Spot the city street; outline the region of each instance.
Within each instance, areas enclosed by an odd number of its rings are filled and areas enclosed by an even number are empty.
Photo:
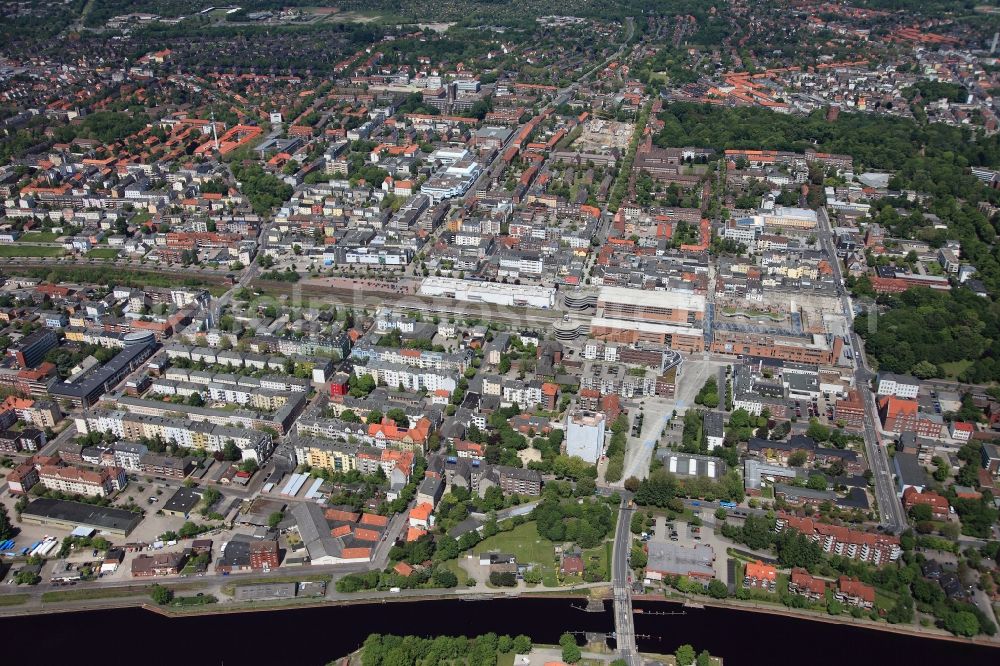
[[[855,385],[865,401],[865,423],[863,432],[867,459],[872,472],[879,515],[881,525],[890,532],[897,533],[905,529],[907,523],[903,509],[898,497],[887,452],[879,440],[877,427],[878,419],[874,396],[868,388],[873,373],[868,369],[861,339],[852,329],[851,335],[853,351],[851,355],[854,368]],[[830,220],[825,208],[819,208],[819,238],[830,257],[836,257]],[[844,315],[852,328],[854,320],[853,303],[846,289],[841,295]],[[831,262],[837,283],[844,284],[840,260]]]
[[[628,505],[628,500],[623,500],[620,510],[616,527],[612,561],[612,580],[614,595],[614,609],[617,650],[629,666],[637,666],[642,663],[637,651],[631,595],[629,556],[632,538],[630,527],[632,510]]]

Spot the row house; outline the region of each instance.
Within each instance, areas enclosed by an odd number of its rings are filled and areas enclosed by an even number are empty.
[[[802,518],[783,513],[778,516],[776,527],[779,532],[788,529],[793,529],[819,543],[824,552],[871,563],[878,566],[897,560],[902,553],[899,538],[891,535],[864,532],[845,527],[820,523],[808,518]]]
[[[806,570],[799,568],[793,568],[789,578],[788,589],[790,593],[801,595],[812,601],[819,601],[824,598],[827,587],[827,581],[810,575]]]
[[[75,467],[50,465],[44,465],[39,471],[39,481],[45,488],[66,493],[102,497],[106,497],[124,488],[127,484],[127,477],[124,469],[117,467],[102,468],[98,471],[91,471]]]
[[[865,609],[873,609],[875,602],[875,587],[861,582],[855,578],[850,578],[846,576],[841,576],[838,581],[838,586],[835,595],[836,599],[843,603]]]
[[[357,376],[371,375],[379,384],[391,387],[402,387],[406,390],[416,392],[424,391],[433,392],[444,390],[451,394],[456,388],[455,374],[433,370],[423,370],[405,365],[372,359],[366,365],[356,364],[354,369]]]
[[[211,452],[223,451],[229,441],[241,450],[243,459],[267,460],[273,449],[273,441],[268,433],[256,430],[251,427],[233,427],[188,421],[160,416],[155,416],[118,411],[95,410],[76,418],[77,431],[84,435],[93,432],[111,433],[123,439],[135,441],[144,438],[171,442],[181,447],[201,449]]]

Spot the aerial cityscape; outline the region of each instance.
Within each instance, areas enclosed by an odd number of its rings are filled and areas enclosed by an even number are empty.
[[[583,0],[562,5],[541,0],[285,0],[216,5],[190,0],[26,0],[0,3],[0,625],[13,638],[5,659],[107,664],[110,651],[154,664],[290,664],[356,666],[629,666],[997,660],[1000,643],[1000,3],[996,0]]]

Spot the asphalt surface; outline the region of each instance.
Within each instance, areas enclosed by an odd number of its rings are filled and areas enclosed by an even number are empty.
[[[866,453],[873,476],[880,523],[885,530],[899,534],[907,525],[905,514],[896,492],[892,471],[886,449],[880,444],[877,427],[877,412],[874,397],[868,386],[873,373],[867,366],[862,342],[859,336],[853,332],[854,313],[852,299],[845,289],[840,294],[843,312],[847,320],[850,333],[855,383],[865,402],[865,415],[863,431]],[[819,208],[819,238],[831,259],[831,264],[838,284],[843,285],[842,269],[834,247],[830,222],[825,208]]]
[[[616,645],[621,657],[630,666],[639,666],[642,662],[637,651],[631,594],[629,556],[631,541],[630,527],[632,510],[627,504],[627,500],[623,500],[619,513],[614,542],[612,562],[612,582],[614,594],[614,608]]]

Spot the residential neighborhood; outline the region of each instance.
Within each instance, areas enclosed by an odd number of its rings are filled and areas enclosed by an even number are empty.
[[[717,606],[995,646],[1000,602],[1000,308],[1000,164],[998,15],[988,7],[903,9],[881,3],[693,2],[689,12],[621,2],[564,16],[531,0],[517,17],[508,3],[455,16],[453,6],[280,7],[269,2],[221,7],[117,1],[0,9],[22,29],[0,51],[0,616],[145,605],[169,615],[395,601],[475,601],[556,593],[580,600],[583,613],[613,608],[614,628],[560,641],[560,648],[488,648],[514,663],[640,665],[652,638],[635,624],[652,600],[681,613]],[[709,664],[720,658],[685,652],[655,663]]]

